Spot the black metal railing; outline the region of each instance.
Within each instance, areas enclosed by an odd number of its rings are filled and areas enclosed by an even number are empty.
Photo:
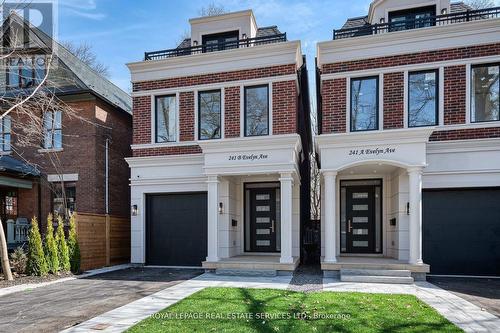
[[[250,47],[268,44],[278,43],[287,41],[286,33],[280,34],[253,38],[241,39],[233,41],[229,41],[222,43],[197,45],[189,47],[172,49],[150,52],[145,52],[145,61],[152,60],[156,60],[189,55],[205,53],[233,49]]]
[[[342,29],[333,31],[333,40],[386,33],[390,32],[414,29],[435,26],[441,26],[458,23],[482,20],[496,18],[500,18],[500,7],[486,9],[465,11],[456,13],[425,17],[424,18],[412,19],[394,22],[374,24],[351,28]]]

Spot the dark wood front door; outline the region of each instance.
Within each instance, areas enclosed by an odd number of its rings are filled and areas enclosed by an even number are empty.
[[[276,207],[276,189],[272,188],[256,188],[249,191],[250,197],[250,227],[251,251],[256,252],[276,252]]]
[[[346,188],[346,199],[347,235],[347,253],[375,253],[375,225],[376,221],[375,208],[375,186],[352,186]]]

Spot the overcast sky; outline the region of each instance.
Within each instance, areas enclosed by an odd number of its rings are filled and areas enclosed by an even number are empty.
[[[84,41],[92,44],[99,61],[109,66],[111,75],[110,80],[126,91],[130,91],[130,76],[125,63],[142,60],[144,52],[176,47],[184,33],[189,30],[188,18],[197,17],[200,8],[212,1],[186,0],[59,0],[59,14],[58,39],[64,41],[68,40],[77,43]],[[277,25],[282,32],[287,32],[288,40],[301,40],[303,52],[307,55],[308,69],[312,81],[314,73],[315,44],[319,41],[331,40],[333,28],[340,28],[348,17],[362,16],[367,13],[370,0],[301,1],[289,0],[222,0],[214,2],[229,11],[253,9],[259,26]],[[497,5],[500,5],[500,0],[496,0]],[[310,98],[314,98],[313,92]]]

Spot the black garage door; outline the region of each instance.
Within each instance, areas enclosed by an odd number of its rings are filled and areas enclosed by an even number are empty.
[[[449,190],[429,190],[423,192],[423,257],[425,263],[430,264],[431,274],[484,275],[500,275],[500,188],[491,189]]]
[[[147,196],[146,229],[146,261],[148,265],[181,266],[201,266],[202,261],[206,260],[207,250],[207,193],[190,193],[188,194],[173,194],[151,195]]]

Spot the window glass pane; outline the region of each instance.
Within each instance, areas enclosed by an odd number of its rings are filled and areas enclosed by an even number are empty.
[[[199,139],[202,140],[213,139],[217,139],[221,138],[221,91],[214,91],[210,92],[199,92]]]
[[[19,85],[19,74],[18,59],[9,59],[9,70],[8,74],[9,84],[10,87],[18,87]]]
[[[269,133],[268,102],[268,86],[262,86],[260,87],[249,87],[245,88],[245,136],[255,136],[268,135]]]
[[[54,130],[53,133],[53,148],[62,148],[62,132],[59,128],[59,130]]]
[[[2,141],[3,145],[3,151],[10,151],[11,149],[11,135],[9,134],[4,134],[3,137]]]
[[[35,79],[38,84],[44,77],[46,75],[45,70],[45,58],[42,56],[37,56],[35,59]]]
[[[351,131],[359,131],[374,130],[378,129],[378,78],[365,78],[361,79],[353,79],[351,82]]]
[[[437,76],[435,71],[430,72],[414,73],[409,73],[409,119],[408,121],[409,127],[427,126],[436,125],[437,123]]]
[[[44,137],[44,148],[48,149],[52,148],[52,131],[50,130],[46,130]]]
[[[23,62],[21,75],[22,75],[21,79],[21,83],[22,87],[32,87],[33,85],[33,68],[32,59],[30,58],[26,58],[22,60]]]
[[[499,120],[499,88],[500,90],[499,81],[499,65],[494,66],[474,67],[472,70],[472,80],[471,87],[472,85],[471,108],[471,122],[477,122]]]
[[[160,143],[163,142],[172,142],[176,141],[177,136],[176,119],[176,96],[165,96],[161,97],[156,97],[156,142]]]
[[[7,117],[4,117],[2,122],[3,124],[1,131],[4,133],[10,133],[11,131],[11,120],[10,116],[5,116]]]
[[[55,111],[53,115],[53,128],[56,129],[61,129],[62,127],[61,115],[61,111]]]
[[[53,124],[52,117],[52,112],[45,112],[43,116],[44,118],[44,128],[47,129],[52,129],[52,122]]]

